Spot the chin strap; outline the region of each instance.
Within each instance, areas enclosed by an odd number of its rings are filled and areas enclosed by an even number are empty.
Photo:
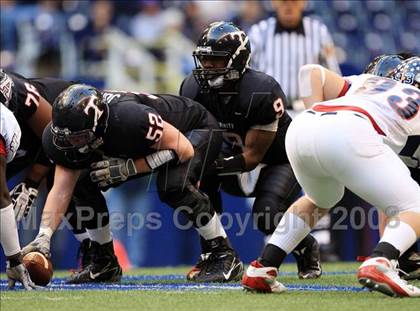
[[[224,76],[219,76],[211,80],[208,80],[208,83],[211,88],[221,88],[223,86],[224,82]]]

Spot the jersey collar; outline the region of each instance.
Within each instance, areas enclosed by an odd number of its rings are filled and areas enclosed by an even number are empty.
[[[303,22],[303,18],[297,26],[292,28],[287,28],[281,24],[277,17],[276,20],[276,24],[275,33],[279,33],[286,32],[290,33],[295,32],[298,34],[300,34],[305,35]]]

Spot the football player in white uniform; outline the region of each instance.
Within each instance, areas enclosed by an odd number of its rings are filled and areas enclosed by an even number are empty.
[[[398,54],[386,54],[378,56],[365,68],[364,73],[367,73],[379,76],[387,77],[391,77],[393,70],[403,61],[408,58],[415,56],[407,53],[402,53]],[[409,136],[406,144],[399,154],[400,159],[406,164],[410,171],[412,177],[420,186],[420,136]],[[398,258],[400,274],[405,280],[420,279],[420,253],[416,242],[404,253]],[[380,236],[382,236],[385,227],[388,220],[382,212],[379,212],[379,226]],[[345,78],[350,84],[353,76]],[[311,100],[307,100],[307,105],[311,104]]]
[[[381,55],[375,58],[372,62],[368,64],[364,72],[378,76],[386,77],[390,77],[394,69],[406,59],[415,56],[403,53],[397,54]],[[409,136],[406,144],[399,153],[400,157],[410,170],[412,178],[420,185],[420,136]],[[400,275],[405,279],[415,279],[420,278],[420,254],[418,250],[417,243],[414,243],[407,251],[400,256],[399,263]],[[322,74],[320,77],[322,81],[322,75],[328,74],[328,70],[324,69],[318,65],[304,65],[300,72],[302,94],[309,94],[306,84],[314,69]],[[306,108],[311,108],[320,98],[317,92],[312,92],[311,86],[311,95],[304,98],[304,103]],[[353,80],[359,79],[358,75],[345,77],[346,82],[337,97],[344,96]],[[388,220],[387,220],[383,213],[379,210],[379,228],[381,237]],[[318,84],[319,90],[325,96],[322,86]],[[316,85],[312,88],[317,88]],[[334,94],[332,92],[330,96]]]
[[[286,256],[312,228],[320,217],[326,214],[343,196],[345,187],[382,211],[391,219],[386,226],[382,237],[369,259],[360,266],[357,276],[360,283],[369,288],[391,296],[401,296],[420,297],[420,289],[401,279],[397,269],[397,260],[420,236],[420,186],[411,178],[408,168],[397,155],[406,143],[408,136],[420,135],[420,57],[412,57],[401,63],[393,72],[393,79],[364,74],[357,77],[346,92],[346,96],[335,99],[347,83],[343,78],[328,71],[312,69],[308,79],[301,84],[305,86],[301,95],[304,99],[310,97],[318,103],[295,118],[291,124],[286,136],[286,150],[296,176],[306,194],[292,205],[282,219],[259,260],[252,262],[243,278],[243,286],[248,289],[265,292],[281,292],[285,290],[284,286],[276,280],[277,269]]]
[[[21,251],[13,206],[10,199],[6,178],[6,167],[8,162],[12,161],[20,144],[21,131],[17,121],[11,111],[3,104],[4,100],[0,98],[1,101],[0,106],[0,241],[7,259],[7,268],[8,286],[12,289],[17,281],[21,282],[26,290],[30,290],[35,287],[26,269],[22,264]],[[1,88],[8,86],[4,84],[1,84]]]

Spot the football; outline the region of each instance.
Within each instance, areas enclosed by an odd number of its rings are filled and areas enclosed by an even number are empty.
[[[23,263],[28,271],[32,281],[37,285],[41,286],[45,286],[49,283],[52,278],[53,274],[53,269],[51,261],[45,257],[42,253],[38,252],[33,252],[26,254],[23,258]]]

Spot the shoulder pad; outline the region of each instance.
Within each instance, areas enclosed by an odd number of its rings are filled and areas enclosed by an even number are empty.
[[[196,98],[200,90],[199,86],[192,73],[190,73],[184,80],[181,85],[179,95],[193,99],[195,99]]]

